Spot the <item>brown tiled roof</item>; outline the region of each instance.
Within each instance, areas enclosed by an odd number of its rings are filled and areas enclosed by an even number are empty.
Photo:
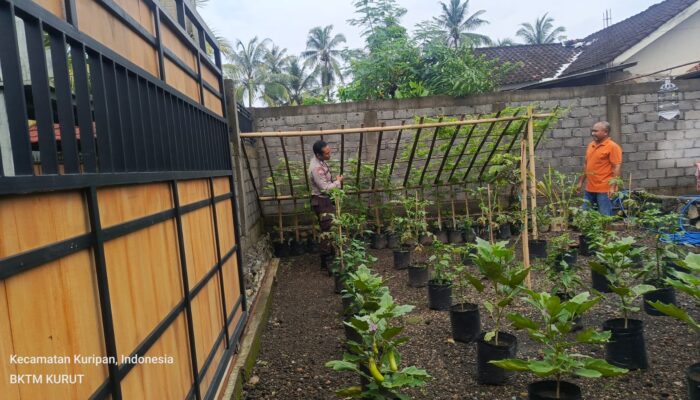
[[[603,68],[609,62],[651,34],[672,18],[699,0],[666,0],[640,13],[592,34],[581,40],[567,42],[566,46],[559,44],[523,45],[480,48],[474,50],[477,55],[483,55],[490,59],[498,59],[504,62],[520,63],[519,67],[501,81],[502,85],[533,82],[538,82],[543,79],[561,77]]]
[[[497,47],[478,48],[474,49],[475,54],[484,56],[489,59],[498,59],[504,62],[509,62],[515,64],[519,64],[514,71],[504,78],[501,85],[530,82],[537,82],[546,78],[553,78],[562,67],[562,66],[570,62],[574,56],[579,50],[573,48],[565,47],[559,43],[554,44],[528,45],[520,45]]]
[[[675,16],[699,0],[667,0],[652,6],[640,13],[592,34],[579,42],[584,45],[579,48],[583,50],[582,54],[564,71],[563,76],[569,75],[603,67],[607,63],[613,60],[618,56],[651,34]]]

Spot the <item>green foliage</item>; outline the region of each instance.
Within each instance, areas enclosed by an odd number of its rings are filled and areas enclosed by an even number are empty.
[[[526,290],[528,297],[524,300],[537,311],[538,321],[517,313],[509,313],[508,318],[516,329],[526,329],[531,339],[543,346],[542,359],[507,359],[489,362],[505,369],[519,371],[529,371],[540,377],[555,376],[558,383],[558,388],[563,375],[575,375],[580,377],[595,378],[606,376],[616,376],[628,372],[628,370],[610,365],[604,360],[573,352],[575,347],[584,344],[598,344],[608,342],[611,335],[610,331],[598,332],[590,328],[577,334],[572,342],[566,335],[572,331],[576,319],[581,316],[601,300],[601,297],[590,298],[590,294],[586,292],[581,293],[566,301],[562,301],[559,297],[544,292],[540,293]]]
[[[432,243],[431,255],[428,259],[428,264],[432,271],[432,280],[442,284],[448,284],[452,282],[454,269],[457,265],[461,264],[461,251],[455,246],[449,244],[445,244],[437,240]]]
[[[605,226],[614,220],[614,217],[606,216],[592,210],[583,210],[579,209],[575,211],[573,223],[586,238],[590,249],[595,250],[601,246],[605,236]]]
[[[665,279],[666,283],[674,288],[687,294],[693,299],[696,304],[700,302],[700,255],[689,253],[684,260],[682,266],[689,271],[685,272],[675,270],[670,272],[672,276]],[[665,304],[657,300],[658,301],[648,303],[653,307],[663,313],[684,322],[697,332],[700,333],[700,322],[695,321],[686,311],[672,304]]]
[[[541,16],[543,17],[536,18],[534,26],[529,23],[522,23],[521,28],[517,31],[516,36],[520,36],[526,44],[546,44],[555,42],[565,40],[567,36],[561,35],[565,32],[565,28],[561,26],[554,28],[553,24],[554,20],[553,18],[548,16],[548,12]]]
[[[639,307],[633,305],[634,300],[645,293],[654,290],[654,286],[643,284],[633,284],[637,275],[635,258],[640,258],[646,248],[637,245],[633,237],[627,237],[617,240],[611,234],[597,251],[595,260],[590,262],[591,268],[608,279],[610,288],[619,298],[619,307],[624,319],[626,328],[629,313],[639,311]]]
[[[341,101],[358,101],[362,100],[395,98],[398,90],[402,96],[412,92],[411,83],[415,89],[417,84],[422,85],[418,71],[420,64],[420,51],[410,40],[404,28],[395,23],[375,28],[373,33],[367,37],[369,53],[351,62],[350,70],[354,79],[349,85],[339,88],[338,95]]]
[[[353,296],[352,309],[356,314],[344,323],[357,332],[361,339],[357,341],[347,341],[346,346],[347,350],[343,355],[342,360],[327,361],[326,366],[337,371],[351,372],[367,379],[370,383],[364,387],[354,386],[344,388],[337,391],[338,395],[347,397],[381,399],[408,398],[399,391],[407,387],[422,386],[430,377],[425,370],[410,366],[400,369],[401,358],[397,348],[409,339],[400,336],[403,327],[396,325],[397,318],[409,313],[414,307],[410,305],[401,305],[396,303],[378,275],[374,274],[366,265],[360,265],[355,273],[350,273],[346,283],[345,296]]]
[[[550,166],[540,181],[537,182],[537,192],[546,198],[547,202],[547,207],[552,218],[556,218],[561,222],[563,227],[566,228],[572,208],[580,206],[577,200],[581,198],[577,194],[577,176],[573,175],[568,175],[560,172]]]
[[[679,215],[676,213],[662,213],[658,208],[648,208],[639,212],[637,218],[637,222],[643,227],[647,228],[649,232],[653,234],[654,240],[653,256],[650,261],[645,264],[644,276],[647,280],[651,280],[656,284],[661,284],[669,269],[671,264],[679,261],[679,256],[677,246],[674,242],[663,242],[662,238],[678,230],[678,225]]]
[[[302,99],[301,105],[318,105],[329,104],[330,102],[326,96],[321,94],[317,95],[312,95],[311,94],[304,96]]]
[[[470,288],[472,287],[481,293],[485,288],[480,279],[472,274],[469,268],[465,266],[462,262],[457,262],[453,267],[452,279],[456,303],[463,305],[463,304],[468,302]],[[455,247],[455,254],[461,257],[468,256],[475,246],[472,244],[466,244],[461,247]]]
[[[521,285],[530,271],[516,261],[514,252],[512,248],[507,247],[508,241],[503,241],[492,244],[477,237],[476,242],[476,253],[471,255],[482,276],[488,280],[494,291],[495,297],[493,302],[484,299],[483,304],[495,323],[494,329],[486,333],[485,340],[490,342],[493,338],[498,345],[498,334],[502,326],[502,319],[505,315],[505,312],[522,289]]]
[[[421,72],[421,76],[430,92],[437,94],[461,97],[473,94],[493,91],[498,87],[499,83],[506,75],[514,70],[517,66],[496,60],[491,60],[484,57],[475,55],[471,47],[467,46],[462,46],[456,49],[441,45],[434,45],[427,48],[422,59],[425,63]]]
[[[476,56],[469,45],[451,47],[440,41],[434,41],[422,48],[410,38],[403,27],[397,24],[388,23],[384,26],[376,27],[367,39],[369,53],[351,62],[350,71],[353,77],[353,82],[339,90],[339,98],[343,101],[356,101],[372,99],[406,98],[410,96],[441,95],[459,96],[492,91],[496,89],[501,79],[517,66]]]
[[[414,196],[400,196],[395,202],[401,205],[404,211],[403,215],[394,217],[393,222],[394,228],[399,235],[402,246],[415,246],[416,250],[420,250],[419,238],[423,234],[427,234],[428,230],[428,225],[426,221],[427,215],[426,208],[431,202],[427,200],[420,200],[417,191]]]
[[[571,238],[569,232],[565,232],[560,235],[553,238],[548,242],[547,248],[548,252],[546,261],[547,275],[549,280],[553,285],[553,289],[563,294],[570,295],[574,293],[576,289],[582,286],[582,282],[576,270],[570,265],[566,261],[562,260],[563,256],[569,254],[573,251],[570,246],[571,242]]]

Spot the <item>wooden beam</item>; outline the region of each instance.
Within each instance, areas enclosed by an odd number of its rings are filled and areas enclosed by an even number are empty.
[[[458,121],[443,122],[437,123],[423,123],[399,126],[372,127],[368,127],[341,129],[336,129],[323,131],[322,135],[341,134],[339,135],[364,132],[366,133],[384,131],[397,131],[401,129],[419,129],[463,125],[470,125],[486,123],[503,122],[514,120],[526,120],[527,116],[521,116],[517,117],[506,117]],[[281,131],[277,132],[263,132],[241,133],[241,137],[246,138],[275,137],[282,136],[314,136],[319,135],[319,131]],[[532,118],[539,119],[547,118],[553,114],[534,114]]]

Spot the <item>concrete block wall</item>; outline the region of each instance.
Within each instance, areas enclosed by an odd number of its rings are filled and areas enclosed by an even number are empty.
[[[672,121],[659,121],[656,112],[656,94],[661,84],[655,83],[579,87],[493,93],[458,99],[441,96],[400,100],[371,101],[314,106],[252,109],[255,131],[323,130],[364,126],[396,125],[413,123],[417,117],[457,116],[494,112],[508,106],[535,104],[542,109],[560,108],[567,110],[554,126],[550,127],[536,152],[540,171],[548,165],[565,172],[577,172],[581,170],[586,147],[590,141],[590,129],[596,121],[607,120],[613,124],[611,135],[623,148],[623,174],[626,180],[632,174],[633,186],[654,190],[688,193],[689,187],[695,187],[694,162],[700,159],[700,80],[676,81],[680,91],[681,119]],[[362,155],[363,162],[374,162],[377,133],[365,134]],[[395,145],[396,132],[384,133],[381,162],[389,162]],[[298,138],[285,138],[284,145],[291,160],[301,160],[301,144]],[[347,135],[345,143],[345,158],[356,158],[360,135]],[[267,139],[268,148],[273,164],[282,153],[279,139]],[[261,144],[258,139],[257,147],[260,163],[258,172],[262,178],[269,175]],[[311,144],[321,136],[304,137],[307,161],[311,155]],[[402,137],[399,151],[412,146],[412,133]],[[338,135],[324,137],[339,152]],[[278,206],[270,204],[266,213],[275,213]],[[266,184],[258,180],[258,189]],[[334,157],[337,161],[340,157],[337,152]]]

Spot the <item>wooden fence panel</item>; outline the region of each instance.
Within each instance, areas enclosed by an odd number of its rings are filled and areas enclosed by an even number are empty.
[[[19,197],[0,198],[0,231],[2,235],[0,242],[0,258],[27,251],[86,233],[89,228],[83,200],[78,192],[63,192],[44,195],[35,195]]]
[[[66,20],[64,9],[64,0],[35,0],[37,4],[44,8],[59,18]]]
[[[159,76],[157,50],[122,22],[116,19],[95,0],[75,0],[80,30],[95,39],[115,52],[129,60],[154,76]]]
[[[167,354],[173,357],[174,363],[152,364],[140,364],[131,371],[122,382],[123,398],[128,399],[181,399],[185,398],[193,383],[190,364],[186,317],[182,312],[173,323],[145,356],[159,356]]]
[[[52,398],[88,398],[107,377],[107,366],[90,363],[74,363],[73,355],[96,356],[106,356],[104,345],[93,265],[88,251],[82,251],[4,280],[11,337],[2,337],[2,341],[11,341],[13,354],[20,356],[68,356],[68,362],[56,364],[42,362],[16,365],[16,374],[42,377],[42,384],[19,385],[20,397],[25,399]],[[81,383],[59,385],[47,383],[48,377],[54,375],[68,374],[75,377],[82,375]],[[2,379],[2,385],[7,384],[7,379]],[[31,292],[42,296],[30,296]]]
[[[131,234],[110,241],[105,244],[105,250],[110,291],[113,295],[112,308],[118,354],[127,356],[133,352],[137,346],[167,315],[181,300],[183,295],[177,251],[177,241],[176,230],[173,220],[165,222]]]

